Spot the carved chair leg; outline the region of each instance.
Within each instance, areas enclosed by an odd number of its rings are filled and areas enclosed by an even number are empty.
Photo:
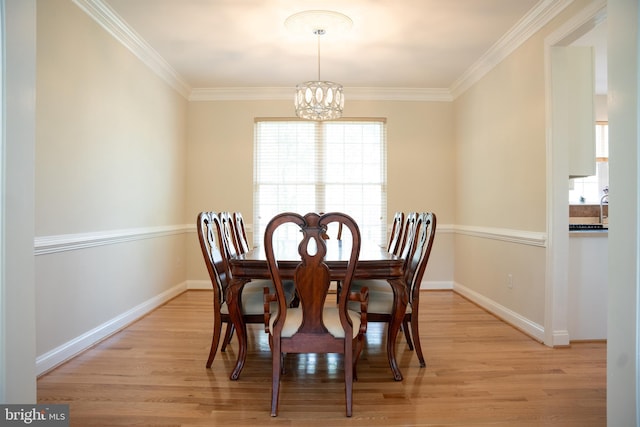
[[[408,319],[405,317],[403,321],[402,328],[404,332],[405,338],[410,351],[414,351],[414,346],[412,340],[410,332],[410,327]]]
[[[426,365],[422,350],[419,335],[418,319],[416,315],[415,318],[412,315],[411,322],[411,326],[414,344],[417,356],[421,367],[425,367]]]
[[[345,354],[345,383],[346,417],[352,417],[353,395],[353,389],[354,371],[355,360],[349,360],[353,355],[355,349],[351,349],[351,354]]]
[[[364,335],[360,335],[356,340],[354,349],[353,364],[353,380],[357,382],[357,364],[361,355],[364,343]]]
[[[286,353],[281,353],[281,358],[280,362],[281,368],[281,374],[284,375],[286,374],[285,361],[285,359]]]
[[[235,330],[233,323],[229,322],[226,329],[225,336],[222,343],[221,352],[225,352],[227,346],[230,342],[232,338],[233,334]]]
[[[210,368],[212,364],[216,354],[220,339],[221,335],[221,322],[217,318],[214,322],[213,333],[209,356],[206,364],[206,368]]]
[[[272,390],[271,413],[272,418],[277,416],[279,399],[280,379],[281,372],[282,368],[282,354],[277,354],[273,353],[272,360]]]

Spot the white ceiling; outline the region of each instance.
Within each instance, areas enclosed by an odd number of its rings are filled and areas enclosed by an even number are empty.
[[[292,35],[284,26],[285,19],[296,12],[315,9],[332,10],[347,14],[353,21],[353,27],[348,33],[339,35],[328,33],[321,38],[321,57],[322,79],[336,81],[348,88],[432,89],[450,92],[468,75],[482,66],[489,56],[515,40],[523,41],[534,26],[571,3],[566,0],[73,0],[92,15],[97,10],[115,24],[116,33],[125,35],[160,59],[169,73],[175,75],[189,91],[205,89],[270,88],[291,88],[300,81],[317,79],[317,38],[313,35]]]

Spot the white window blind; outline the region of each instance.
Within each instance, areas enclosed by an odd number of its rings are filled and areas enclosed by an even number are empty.
[[[314,122],[297,120],[283,121],[266,119],[255,121],[254,159],[254,243],[260,245],[266,225],[272,217],[279,213],[289,211],[298,213],[339,211],[349,214],[357,221],[363,239],[383,244],[386,239],[386,128],[384,119],[349,121]],[[329,230],[330,236],[335,238],[335,231]]]

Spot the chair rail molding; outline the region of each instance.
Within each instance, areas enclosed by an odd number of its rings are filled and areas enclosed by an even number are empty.
[[[192,230],[194,226],[190,225],[176,225],[113,230],[73,234],[57,235],[36,237],[34,240],[34,252],[36,256],[93,247],[120,243],[145,239],[154,238],[186,233]]]
[[[547,247],[547,243],[548,237],[546,232],[537,232],[522,230],[488,227],[461,225],[453,225],[453,232],[457,234],[502,241],[526,245],[541,247]]]

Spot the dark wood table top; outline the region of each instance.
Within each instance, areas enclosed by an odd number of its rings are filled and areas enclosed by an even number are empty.
[[[355,276],[358,279],[390,279],[401,277],[403,273],[403,260],[397,256],[390,253],[384,248],[371,242],[362,242],[360,254]],[[230,262],[233,277],[242,278],[270,278],[264,251],[261,247],[257,247],[245,254],[232,258]],[[330,269],[332,279],[337,280],[343,278],[346,270],[347,259],[351,248],[350,241],[326,240],[327,251],[325,262]],[[293,272],[300,260],[297,250],[297,242],[291,241],[281,241],[276,243],[275,252],[280,261],[279,266],[284,277]]]

